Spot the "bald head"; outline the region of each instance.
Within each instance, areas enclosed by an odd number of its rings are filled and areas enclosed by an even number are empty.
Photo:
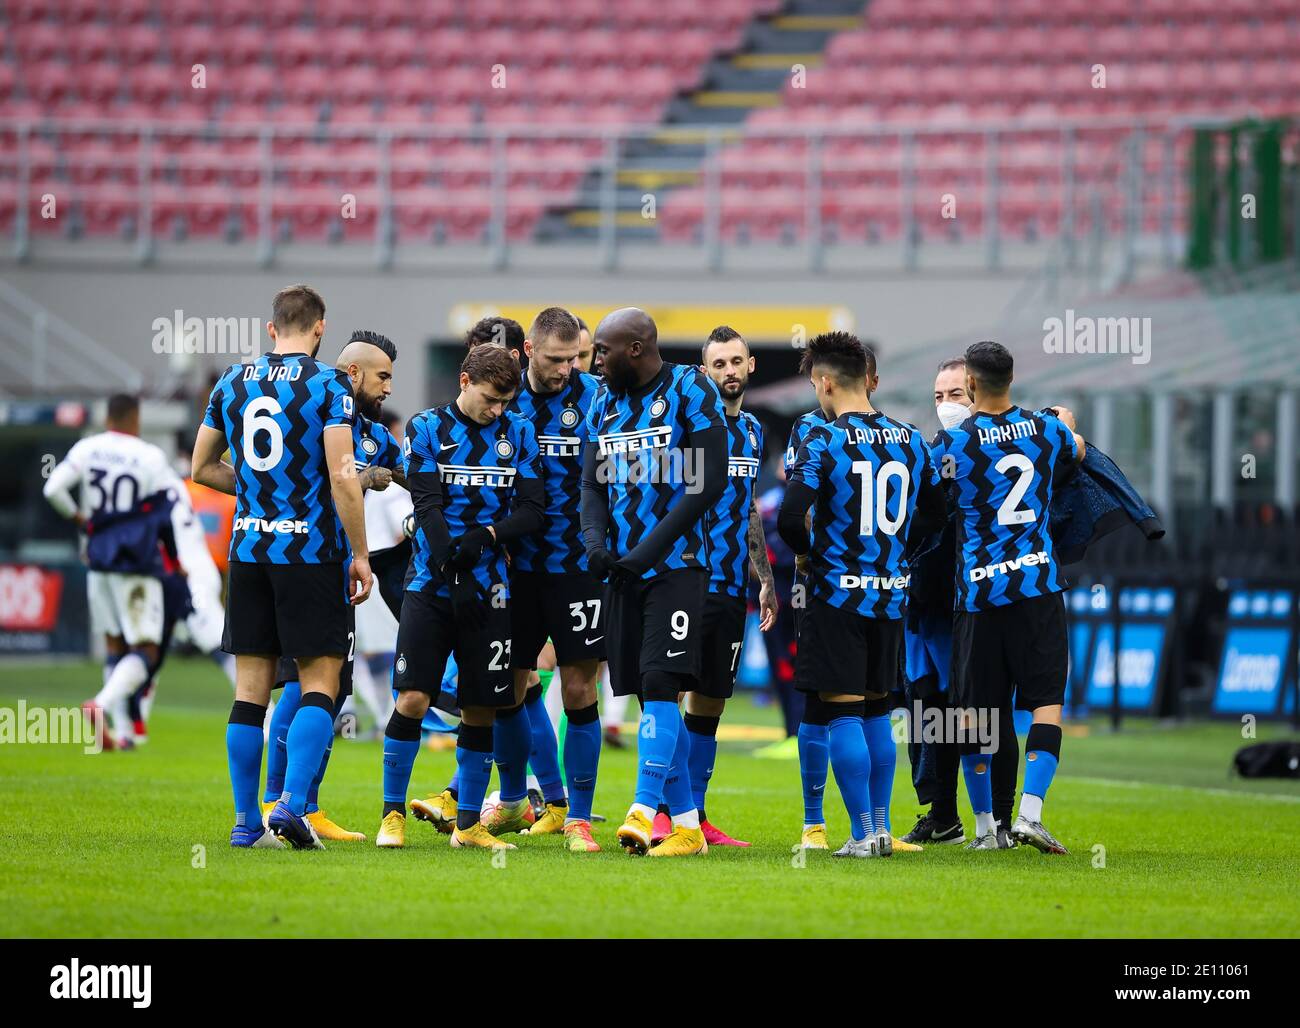
[[[353,339],[344,347],[336,361],[335,368],[348,375],[358,410],[371,420],[378,420],[382,413],[382,404],[391,393],[393,372],[393,362],[385,348],[373,342],[362,339]]]
[[[605,316],[597,326],[593,342],[595,366],[614,390],[624,392],[648,381],[658,373],[663,363],[658,350],[657,328],[652,318],[640,308],[628,307],[616,310]]]

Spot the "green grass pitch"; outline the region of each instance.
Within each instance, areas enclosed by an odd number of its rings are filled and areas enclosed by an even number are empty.
[[[843,936],[922,936],[1141,937],[1294,936],[1300,933],[1300,787],[1287,781],[1246,782],[1227,776],[1231,754],[1243,743],[1237,725],[1209,724],[1173,728],[1137,721],[1115,736],[1097,722],[1086,737],[1067,736],[1045,820],[1073,852],[1053,859],[1028,849],[976,854],[953,847],[873,861],[835,861],[826,853],[793,854],[802,814],[797,763],[752,758],[755,743],[723,743],[709,797],[710,817],[755,846],[750,850],[716,849],[703,858],[655,862],[623,855],[612,835],[631,798],[635,763],[630,750],[604,752],[595,809],[612,819],[595,832],[605,852],[587,857],[563,852],[556,838],[526,839],[498,868],[486,854],[455,851],[426,824],[411,820],[405,851],[378,851],[372,844],[380,813],[380,744],[356,741],[338,742],[322,792],[323,807],[342,824],[367,832],[368,843],[331,845],[326,852],[233,851],[227,846],[232,814],[223,743],[230,689],[213,665],[176,658],[164,672],[148,745],[133,753],[91,756],[70,745],[0,744],[0,935],[19,937]],[[8,665],[0,670],[0,706],[74,704],[96,691],[100,669],[88,662],[59,665]],[[452,769],[453,755],[422,750],[414,771],[413,796],[441,787]],[[906,832],[917,809],[901,749],[892,815],[897,835]],[[727,716],[734,723],[773,724],[776,713],[738,698]],[[825,801],[834,845],[847,834],[847,819],[831,780]],[[1261,739],[1282,730],[1261,726]]]

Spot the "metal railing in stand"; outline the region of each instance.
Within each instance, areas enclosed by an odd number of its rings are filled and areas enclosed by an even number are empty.
[[[665,126],[521,125],[296,125],[0,119],[0,186],[12,185],[13,253],[21,259],[32,254],[34,192],[54,188],[72,203],[110,209],[110,225],[134,195],[135,259],[148,263],[157,253],[161,227],[197,203],[223,211],[230,234],[250,227],[262,264],[274,262],[285,212],[330,206],[300,183],[374,183],[364,204],[374,216],[374,260],[385,267],[410,227],[397,213],[435,207],[435,223],[467,205],[476,211],[462,237],[483,242],[494,268],[507,265],[513,241],[529,236],[538,211],[559,218],[580,211],[607,269],[619,265],[622,170],[667,172],[652,229],[679,198],[678,182],[703,182],[703,190],[687,188],[689,215],[675,238],[694,240],[708,268],[722,269],[734,226],[759,223],[784,242],[802,237],[809,269],[822,269],[832,248],[871,246],[880,239],[897,240],[901,267],[916,268],[929,224],[944,238],[960,236],[960,219],[935,222],[927,189],[949,178],[961,182],[961,210],[981,209],[982,224],[968,238],[982,245],[986,267],[999,268],[1017,224],[1025,226],[1027,241],[1048,234],[1062,238],[1064,265],[1073,269],[1079,240],[1078,197],[1091,192],[1093,235],[1108,213],[1100,191],[1122,206],[1124,270],[1131,270],[1148,204],[1164,261],[1178,256],[1177,191],[1181,136],[1192,125],[1223,123],[1224,119],[1183,117],[1031,121],[768,127],[704,126],[688,130],[704,144],[675,157],[660,147]],[[1158,168],[1146,169],[1144,140],[1164,141]],[[636,169],[632,153],[653,152],[654,169]],[[1043,198],[1043,210],[1026,212],[1025,189]],[[1163,181],[1159,192],[1142,188],[1148,169]],[[1118,170],[1109,166],[1116,143],[1126,154]],[[516,146],[541,156],[537,161],[517,159]]]

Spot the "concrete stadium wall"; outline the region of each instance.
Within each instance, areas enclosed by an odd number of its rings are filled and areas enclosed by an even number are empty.
[[[981,271],[837,273],[815,276],[806,272],[740,271],[715,274],[665,269],[614,274],[540,268],[499,273],[476,270],[305,270],[288,262],[273,269],[105,266],[59,267],[37,264],[0,266],[0,277],[99,341],[140,370],[148,386],[159,387],[172,376],[168,357],[153,352],[154,320],[180,310],[188,317],[268,318],[271,295],[282,286],[303,279],[320,290],[328,303],[325,357],[333,356],[352,327],[372,327],[393,337],[403,354],[391,404],[406,413],[428,404],[427,360],[415,354],[431,339],[453,336],[449,318],[454,305],[464,303],[558,304],[604,306],[672,304],[844,306],[852,312],[858,333],[895,350],[966,331],[998,319],[1025,280],[1025,272],[992,274]],[[215,371],[233,359],[211,355],[202,359]]]

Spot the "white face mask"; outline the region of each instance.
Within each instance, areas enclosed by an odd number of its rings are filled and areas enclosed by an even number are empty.
[[[944,401],[938,405],[936,409],[938,417],[944,429],[951,429],[966,420],[970,415],[970,409],[966,406],[953,401]]]

